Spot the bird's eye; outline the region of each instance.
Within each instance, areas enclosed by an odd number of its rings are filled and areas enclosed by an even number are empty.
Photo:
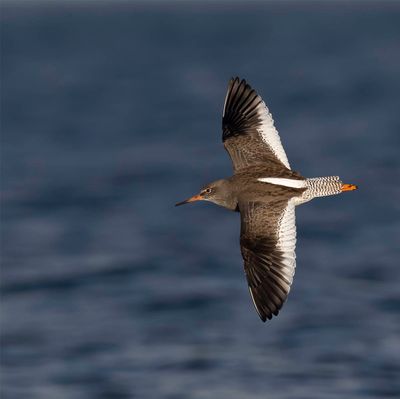
[[[212,188],[208,188],[204,190],[204,193],[209,194],[210,194],[212,190],[210,189]]]

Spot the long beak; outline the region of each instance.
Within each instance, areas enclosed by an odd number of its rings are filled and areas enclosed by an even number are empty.
[[[191,197],[190,198],[176,204],[174,205],[177,206],[178,206],[193,202],[198,201],[203,199],[201,195],[195,195]]]

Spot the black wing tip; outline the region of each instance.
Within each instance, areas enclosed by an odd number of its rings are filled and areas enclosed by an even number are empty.
[[[247,83],[245,79],[243,79],[238,76],[232,76],[229,81],[230,84],[234,82],[241,83],[247,84],[245,83]]]
[[[249,126],[259,123],[257,111],[258,106],[262,101],[255,90],[247,83],[245,79],[241,79],[237,76],[231,78],[229,82],[225,102],[223,111],[222,126],[223,133],[222,138],[223,142],[230,137],[245,134]]]
[[[240,78],[239,76],[235,76],[230,78],[228,85],[228,90],[231,91],[234,85],[235,86],[238,88],[242,86],[248,87],[248,89],[252,89],[251,87],[246,80],[247,79]]]
[[[271,310],[265,307],[266,306],[261,306],[261,303],[257,304],[256,303],[253,298],[253,304],[256,311],[261,321],[265,323],[267,320],[271,320],[274,316],[278,316],[280,309],[280,307],[276,308],[275,310]]]
[[[258,296],[253,294],[250,285],[249,286],[250,291],[252,298],[254,307],[256,311],[262,322],[266,322],[267,320],[271,320],[274,316],[278,316],[281,309],[285,300],[278,304],[274,301],[271,301],[271,298],[267,299],[268,298],[262,298],[262,299]]]
[[[279,310],[277,310],[272,313],[259,313],[257,312],[261,320],[261,321],[265,323],[267,320],[271,320],[273,317],[274,316],[278,316],[279,312]]]

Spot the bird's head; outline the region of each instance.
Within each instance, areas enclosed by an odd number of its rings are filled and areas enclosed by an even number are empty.
[[[183,201],[176,204],[176,206],[198,201],[209,201],[221,206],[231,209],[233,208],[232,201],[232,192],[229,181],[225,179],[221,179],[206,185],[201,189],[199,193]],[[233,209],[236,208],[237,201],[234,201],[235,205]]]

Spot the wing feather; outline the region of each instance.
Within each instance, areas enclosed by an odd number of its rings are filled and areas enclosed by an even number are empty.
[[[274,126],[274,122],[270,113],[262,98],[257,93],[247,82],[236,77],[231,79],[229,83],[224,105],[222,126],[223,132],[223,139],[224,145],[231,157],[234,169],[236,171],[254,164],[269,162],[278,163],[290,169],[289,163],[278,133]]]
[[[294,277],[296,260],[295,250],[296,240],[295,213],[293,200],[276,202],[272,204],[248,202],[239,204],[241,215],[241,248],[244,261],[244,266],[251,296],[257,312],[262,320],[271,319],[273,315],[277,315],[288,295]]]

